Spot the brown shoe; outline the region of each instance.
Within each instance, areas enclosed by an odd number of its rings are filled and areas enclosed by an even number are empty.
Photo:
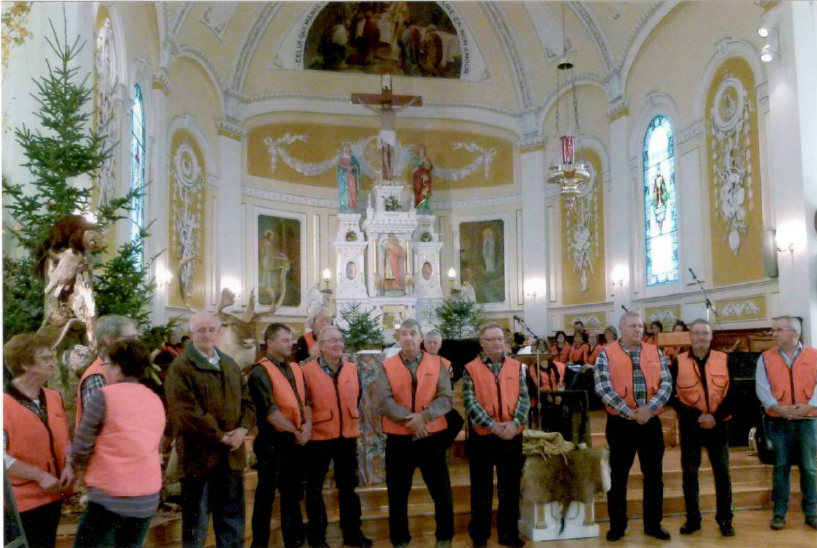
[[[786,526],[785,516],[775,515],[770,523],[770,528],[773,530],[783,530]]]

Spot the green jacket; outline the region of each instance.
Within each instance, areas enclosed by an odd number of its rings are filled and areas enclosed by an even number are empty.
[[[165,383],[169,412],[177,434],[176,442],[179,461],[182,476],[205,476],[218,467],[226,465],[233,470],[243,470],[246,465],[246,452],[243,445],[233,452],[221,440],[225,433],[240,427],[250,430],[254,427],[254,406],[248,392],[245,380],[239,368],[231,357],[216,349],[220,356],[220,370],[208,362],[192,343],[188,343],[183,353],[174,360],[169,369]]]

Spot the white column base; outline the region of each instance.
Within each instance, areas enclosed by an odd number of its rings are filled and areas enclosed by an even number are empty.
[[[600,533],[599,525],[594,522],[594,506],[592,502],[587,504],[576,501],[572,501],[569,507],[563,530],[561,528],[561,504],[554,502],[543,504],[522,504],[519,525],[520,532],[532,541],[542,541],[597,537]]]

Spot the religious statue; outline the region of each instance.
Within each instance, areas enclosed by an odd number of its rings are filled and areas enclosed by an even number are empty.
[[[655,217],[660,232],[666,215],[666,202],[668,198],[668,192],[666,182],[658,166],[656,174],[653,180],[653,205]]]
[[[432,172],[434,167],[427,155],[427,150],[425,145],[418,145],[418,155],[414,158],[412,163],[414,167],[413,177],[414,207],[419,210],[430,210],[430,200],[432,193]]]
[[[395,122],[397,113],[411,106],[422,106],[422,98],[418,96],[392,95],[392,83],[390,74],[383,74],[381,82],[381,93],[377,95],[353,93],[351,98],[353,104],[360,104],[380,116],[381,128],[379,132],[379,139],[381,150],[381,176],[383,181],[391,181],[394,174],[394,169],[396,142]]]
[[[405,261],[406,253],[401,244],[394,233],[389,233],[388,238],[385,242],[382,242],[380,247],[384,257],[384,280],[383,287],[385,291],[394,290],[405,291]]]
[[[337,180],[339,188],[340,206],[341,211],[358,209],[357,198],[361,171],[359,162],[352,152],[350,143],[344,143],[343,148],[343,152],[340,157],[337,169]]]

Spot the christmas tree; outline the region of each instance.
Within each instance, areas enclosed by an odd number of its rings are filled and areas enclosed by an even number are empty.
[[[36,331],[43,322],[43,282],[35,272],[35,254],[56,221],[70,215],[90,215],[93,189],[76,186],[71,181],[81,176],[94,177],[113,152],[116,143],[107,143],[99,132],[91,128],[91,114],[85,107],[94,91],[87,84],[88,74],[81,81],[75,61],[85,45],[77,39],[70,45],[65,28],[61,39],[51,23],[52,36],[45,39],[57,59],[54,65],[46,59],[47,74],[34,82],[38,91],[33,95],[39,106],[36,116],[41,127],[33,130],[24,126],[15,130],[15,137],[28,160],[22,165],[30,170],[34,180],[26,186],[3,179],[4,205],[16,223],[6,226],[19,248],[14,255],[3,254],[4,279],[3,288],[4,340],[18,333]],[[148,233],[141,226],[139,237],[122,246],[106,261],[101,253],[93,257],[98,311],[100,315],[119,313],[133,318],[143,326],[148,323],[147,309],[151,301],[154,285],[148,277],[149,262],[142,261],[144,239]],[[125,195],[99,204],[92,212],[99,230],[104,230],[126,216],[135,200],[141,198],[145,189],[132,189]]]
[[[365,349],[380,349],[383,345],[383,336],[382,331],[379,325],[379,315],[372,315],[372,312],[361,309],[361,303],[351,303],[344,308],[340,313],[340,317],[347,324],[347,328],[341,330],[345,343],[347,351],[352,353]]]
[[[444,339],[452,339],[459,340],[476,337],[480,327],[484,322],[484,315],[483,308],[474,301],[458,298],[452,298],[445,301],[434,310],[440,322],[435,327],[440,331]]]

